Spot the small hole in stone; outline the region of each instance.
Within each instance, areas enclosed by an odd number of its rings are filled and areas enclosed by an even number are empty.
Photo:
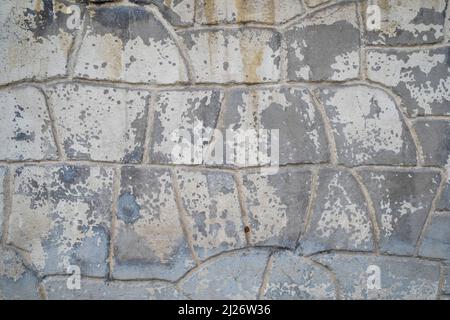
[[[250,228],[247,226],[245,226],[244,231],[245,233],[249,233],[250,232]]]

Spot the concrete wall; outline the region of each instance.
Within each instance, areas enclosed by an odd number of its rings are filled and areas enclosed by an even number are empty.
[[[450,10],[445,0],[380,1],[286,0],[134,0],[124,1],[26,0],[1,0],[0,5],[0,261],[0,299],[177,299],[181,298],[202,299],[449,299],[450,293]],[[225,132],[265,132],[279,141],[267,154],[251,151],[246,163],[220,155]],[[215,150],[214,157],[181,157],[179,131],[195,135],[200,123],[200,150]],[[276,150],[279,161],[271,161]],[[82,281],[78,289],[78,270]]]

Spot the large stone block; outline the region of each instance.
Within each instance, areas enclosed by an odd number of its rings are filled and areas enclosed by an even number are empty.
[[[0,121],[2,124],[0,127],[0,160],[45,160],[56,159],[58,155],[52,130],[51,121],[47,109],[45,98],[41,91],[33,87],[20,87],[12,89],[6,89],[0,90]]]
[[[39,281],[35,274],[25,265],[21,256],[10,248],[0,247],[0,300],[35,300],[40,299],[39,290],[38,292]]]
[[[75,265],[80,267],[82,275],[104,277],[108,270],[107,265],[112,188],[113,171],[108,168],[81,166],[58,165],[56,166],[26,166],[18,168],[14,175],[14,186],[8,238],[8,242],[28,252],[31,263],[43,275],[66,273],[69,265]]]
[[[371,251],[373,248],[373,240],[372,227],[365,198],[356,180],[349,172],[332,169],[322,169],[319,174],[317,192],[310,223],[305,234],[300,240],[300,251],[306,254],[329,250],[342,250]]]
[[[331,7],[317,12],[310,15],[298,24],[288,28],[285,35],[287,50],[287,76],[289,80],[314,81],[323,81],[327,80],[336,81],[342,81],[357,78],[359,73],[360,65],[359,49],[360,45],[360,34],[355,4],[351,4],[338,7]]]
[[[142,160],[147,122],[147,113],[149,94],[143,91],[76,84],[59,84],[48,88],[49,102],[53,110],[55,124],[67,158],[77,160],[116,161],[128,163],[136,163]]]
[[[431,215],[431,220],[424,232],[424,236],[422,240],[421,246],[419,251],[419,255],[429,257],[440,259],[450,260],[450,212],[436,212]]]
[[[413,45],[433,43],[442,41],[444,36],[444,28],[446,1],[444,0],[429,1],[413,0],[404,1],[398,0],[376,0],[369,4],[378,6],[380,13],[380,25],[375,28],[373,24],[366,25],[366,31],[367,43],[375,45]],[[375,19],[375,15],[371,10],[367,10],[367,2],[365,2],[365,19]]]
[[[234,146],[236,155],[230,150],[223,150],[224,154],[230,156],[225,160],[227,165],[243,166],[251,166],[272,164],[273,165],[295,163],[317,163],[326,162],[330,156],[323,121],[320,114],[315,108],[311,95],[306,88],[298,88],[280,87],[282,88],[260,89],[253,90],[245,89],[234,89],[230,91],[223,114],[223,135],[227,142],[227,147]]]
[[[383,91],[379,89],[363,86],[346,86],[340,87],[325,88],[319,91],[320,96],[331,125],[337,150],[338,162],[346,165],[379,164],[397,165],[404,164],[416,164],[416,148],[410,133],[393,98]]]
[[[192,299],[215,300],[253,300],[257,299],[259,290],[261,286],[264,272],[267,262],[269,256],[269,252],[264,250],[244,250],[227,255],[221,256],[200,266],[196,271],[190,274],[181,282],[180,286],[183,293]]]
[[[114,252],[113,279],[153,279],[176,280],[195,265],[187,242],[184,236],[175,197],[170,170],[160,169],[125,167],[121,171],[120,194],[117,204],[117,214],[116,233],[114,245]]]
[[[450,172],[450,122],[445,120],[427,120],[420,120],[415,123],[415,130],[418,136],[423,151],[424,159],[426,165],[444,167],[447,172],[448,173]],[[448,174],[446,185],[436,206],[437,210],[450,210],[450,175]]]
[[[204,162],[203,155],[203,147],[209,143],[213,134],[213,130],[216,128],[223,96],[222,92],[218,90],[178,90],[176,91],[163,91],[158,94],[154,111],[150,151],[150,160],[155,163],[196,164],[201,164]]]
[[[23,0],[19,1],[13,0],[2,0],[0,4],[0,24],[2,31],[0,37],[0,85],[25,79],[36,80],[42,80],[54,77],[67,75],[68,56],[76,33],[80,26],[80,18],[84,10],[81,6],[72,4],[63,0]]]
[[[441,180],[438,172],[424,169],[398,171],[393,169],[391,170],[375,171],[365,170],[360,172],[363,182],[367,188],[374,205],[378,224],[380,228],[380,241],[379,246],[381,251],[391,254],[406,255],[411,255],[413,254],[422,229],[431,208],[432,202],[435,196]]]
[[[198,171],[176,170],[177,178],[179,185],[181,198],[186,214],[186,220],[188,232],[192,237],[193,246],[198,256],[202,260],[225,251],[244,247],[246,245],[244,229],[241,210],[236,185],[232,174],[227,172],[213,171]]]
[[[336,275],[337,280],[340,285],[340,292],[343,299],[350,300],[348,299],[356,300],[363,299],[378,300],[382,299],[389,300],[425,300],[436,299],[438,293],[440,273],[439,263],[420,260],[415,258],[403,258],[384,256],[354,255],[344,254],[328,254],[322,256],[314,257],[315,260],[331,269]]]
[[[240,23],[253,22],[269,24],[280,23],[284,22],[294,17],[303,13],[303,9],[301,0],[258,0],[248,1],[244,0],[232,1],[200,0],[197,4],[197,13],[196,20],[203,24],[234,23]]]
[[[403,106],[411,116],[426,115],[450,115],[450,92],[448,89],[450,86],[450,68],[449,64],[450,58],[450,47],[440,47],[442,48],[415,50],[398,50],[393,49],[385,50],[380,49],[374,50],[369,50],[367,54],[368,74],[369,79],[382,84],[392,89],[394,93],[398,95],[402,98]]]
[[[285,300],[325,300],[336,299],[336,289],[330,272],[320,265],[302,257],[300,257],[288,251],[275,253],[272,258],[272,266],[270,270],[266,287],[263,294],[264,299]]]
[[[281,247],[295,248],[300,234],[304,230],[306,217],[306,213],[310,198],[312,175],[310,171],[300,169],[280,168],[277,174],[266,175],[262,174],[258,171],[247,171],[242,174],[244,203],[249,217],[250,237],[250,241],[252,245],[276,246]]]
[[[178,291],[175,286],[167,282],[157,281],[113,281],[107,282],[101,279],[96,279],[82,278],[80,284],[80,290],[74,290],[68,289],[67,284],[70,280],[66,277],[57,276],[44,279],[43,284],[48,299],[51,300],[173,300],[186,299]]]
[[[87,17],[87,30],[78,53],[74,71],[76,76],[82,78],[129,82],[134,83],[149,83],[166,84],[188,81],[187,69],[179,49],[173,37],[163,24],[152,12],[141,6],[122,6],[106,7],[100,6],[90,11]]]
[[[280,56],[281,38],[280,34],[271,29],[251,28],[229,28],[225,29],[210,29],[178,32],[183,39],[188,51],[188,55],[194,69],[195,81],[202,83],[247,83],[274,82],[280,80]]]

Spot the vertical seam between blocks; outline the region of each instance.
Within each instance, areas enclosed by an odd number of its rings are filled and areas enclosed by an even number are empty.
[[[273,265],[273,261],[275,252],[271,252],[268,257],[267,260],[263,273],[260,287],[258,291],[258,295],[257,300],[264,300],[264,295],[267,289],[268,284]]]
[[[121,182],[121,167],[117,166],[118,167],[114,167],[113,185],[112,200],[111,212],[110,223],[109,250],[108,255],[108,279],[111,280],[113,279],[114,265],[115,265],[114,256],[114,248],[116,237],[117,225],[118,203],[119,198],[120,194]]]
[[[233,178],[235,182],[237,191],[237,194],[241,211],[241,220],[244,227],[244,236],[248,247],[252,246],[253,244],[251,240],[251,234],[253,230],[250,227],[248,211],[245,202],[245,196],[243,182],[241,179],[242,178],[242,174],[239,170],[235,170],[233,174]],[[248,232],[245,232],[245,227],[246,227],[250,228]]]

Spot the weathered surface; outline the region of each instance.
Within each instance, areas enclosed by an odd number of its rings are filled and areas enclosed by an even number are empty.
[[[71,290],[67,288],[67,282],[70,280],[66,277],[57,276],[46,278],[43,283],[48,300],[172,300],[185,299],[172,284],[166,282],[156,281],[117,281],[107,282],[103,280],[97,279],[82,278],[80,284],[80,290]]]
[[[349,172],[332,169],[324,169],[319,173],[317,194],[315,204],[313,208],[310,224],[304,236],[300,240],[300,248],[303,253],[307,254],[334,249],[341,250],[369,251],[373,249],[372,228],[369,217],[369,213],[365,198],[356,180]]]
[[[299,24],[295,25],[287,30],[285,35],[287,48],[287,76],[289,80],[318,81],[330,80],[337,81],[342,81],[356,78],[359,74],[360,62],[359,52],[360,38],[360,34],[356,12],[356,6],[353,4],[334,7],[322,10],[309,16]]]
[[[443,40],[444,34],[444,28],[446,1],[442,0],[429,1],[413,0],[404,1],[398,0],[390,0],[388,1],[380,0],[371,1],[371,5],[376,5],[380,8],[381,18],[380,28],[366,30],[367,42],[374,45],[409,45],[435,43]],[[367,1],[365,6],[366,20],[372,18],[367,14],[372,12],[367,10]]]
[[[392,97],[379,89],[362,86],[345,86],[347,87],[326,88],[320,91],[320,96],[331,125],[337,150],[338,162],[347,165],[374,164],[416,164],[416,149],[410,133]]]
[[[74,72],[77,77],[95,79],[136,83],[159,83],[164,84],[188,81],[187,70],[179,49],[170,33],[152,12],[142,7],[97,7],[87,15],[87,30],[78,53]]]
[[[437,205],[437,209],[442,210],[450,210],[450,175],[448,174],[450,171],[450,122],[443,120],[422,120],[416,122],[415,127],[423,152],[425,164],[433,166],[442,166],[447,173],[447,181]]]
[[[299,169],[286,169],[282,168],[277,174],[269,175],[261,175],[259,171],[249,171],[242,174],[244,203],[249,218],[250,236],[251,245],[269,245],[282,247],[295,248],[300,234],[304,229],[306,217],[306,212],[310,197],[312,176],[310,171]]]
[[[140,162],[143,155],[149,94],[142,91],[110,88],[106,87],[88,86],[80,84],[64,84],[51,87],[48,91],[50,104],[53,110],[57,129],[66,155],[69,159],[107,161],[118,161],[127,163]]]
[[[105,276],[107,272],[107,263],[112,187],[112,170],[107,168],[80,166],[56,165],[58,166],[27,166],[18,168],[14,174],[14,188],[12,198],[12,210],[9,229],[8,242],[28,252],[31,263],[43,275],[65,273],[69,265],[75,265],[79,266],[83,275],[92,276]]]
[[[420,300],[437,298],[439,282],[439,264],[435,262],[424,261],[414,258],[402,258],[383,256],[355,255],[341,254],[330,254],[314,258],[314,259],[330,268],[335,273],[340,286],[341,295],[343,299],[403,299],[401,300],[415,299]],[[376,271],[373,270],[379,270],[380,280],[380,287],[368,285],[371,276],[376,276]]]
[[[115,259],[113,269],[113,278],[118,279],[153,279],[176,280],[195,265],[188,245],[184,236],[176,203],[170,170],[164,169],[152,169],[129,167],[124,167],[121,171],[120,193],[117,203],[117,213],[116,234],[114,244]]]
[[[215,255],[224,251],[241,248],[245,246],[244,226],[242,222],[241,211],[235,182],[232,174],[226,172],[208,171],[201,171],[197,172],[184,170],[177,170],[176,174],[180,190],[181,200],[186,212],[186,223],[188,232],[192,237],[193,246],[199,258],[203,260],[210,256]]]
[[[445,264],[444,271],[444,279],[443,292],[450,295],[450,262],[448,262]]]
[[[29,270],[27,266],[23,262],[23,260],[20,255],[11,249],[2,246],[0,249],[0,300],[7,300],[15,299],[26,300],[33,300],[40,299],[38,288],[39,283],[37,278],[33,272]]]
[[[310,300],[314,299],[321,300],[328,300],[336,298],[336,289],[330,272],[323,267],[305,258],[296,255],[290,252],[281,252],[273,255],[272,267],[269,273],[268,282],[263,294],[264,299],[303,300]]]
[[[51,123],[47,109],[45,98],[41,91],[33,87],[21,87],[13,89],[6,89],[0,90],[0,122],[10,124],[0,126],[0,160],[45,160],[56,159],[58,156],[51,127]]]
[[[280,57],[281,37],[279,33],[270,29],[248,28],[243,29],[237,28],[231,29],[211,29],[191,31],[185,31],[178,33],[183,39],[188,51],[188,55],[194,69],[195,81],[202,83],[215,83],[238,82],[248,83],[269,82],[274,82],[280,80]]]
[[[411,116],[426,115],[450,115],[450,92],[448,89],[450,85],[449,47],[442,47],[442,48],[423,50],[397,50],[393,49],[385,50],[369,50],[367,54],[368,74],[369,79],[382,84],[392,89],[398,95],[402,98],[403,106]]]
[[[211,139],[213,131],[216,127],[223,96],[222,92],[218,90],[180,90],[176,91],[164,91],[159,93],[156,99],[156,103],[153,120],[150,153],[151,162],[160,163],[191,164],[202,164],[205,160],[202,156],[202,149]]]
[[[261,23],[271,24],[284,22],[294,17],[303,13],[303,9],[301,0],[294,0],[290,1],[280,0],[255,0],[251,1],[241,0],[234,1],[198,0],[198,10],[196,20],[203,24],[234,23],[256,22]]]
[[[167,0],[132,0],[130,1],[139,4],[151,4],[155,5],[166,20],[171,24],[175,26],[188,26],[193,24],[194,18],[195,0],[179,0],[175,1]]]
[[[226,165],[249,166],[272,164],[305,163],[317,163],[326,162],[329,158],[329,154],[324,127],[321,116],[315,107],[310,92],[303,88],[296,88],[282,87],[278,89],[244,90],[240,89],[232,90],[228,95],[223,117],[223,129],[229,132],[223,132],[229,144],[233,144],[236,150],[236,156],[226,159]],[[251,144],[246,149],[245,137],[260,142]],[[278,142],[277,150],[272,145]],[[233,133],[236,137],[233,143]],[[278,141],[274,138],[277,133]]]
[[[256,299],[263,279],[263,274],[267,261],[269,255],[269,251],[257,250],[245,250],[218,258],[201,266],[185,278],[181,284],[182,292],[190,298],[195,299],[212,300],[216,299],[237,300],[241,299],[250,300]]]
[[[392,170],[374,171],[362,171],[360,174],[372,200],[374,206],[378,224],[380,229],[380,250],[389,254],[408,255],[413,254],[423,226],[430,211],[432,202],[434,198],[440,183],[440,176],[438,172],[426,170],[410,170],[398,171],[394,169]]]
[[[79,20],[82,11],[79,6],[75,6],[78,10],[74,10],[67,1],[41,0],[24,0],[19,2],[15,0],[5,0],[0,2],[0,23],[2,31],[0,37],[0,85],[27,79],[41,80],[59,76],[65,76],[67,73],[68,55],[74,39],[75,34],[80,25]]]
[[[3,230],[5,229],[4,220],[4,210],[5,206],[4,199],[4,192],[6,183],[5,178],[7,171],[7,169],[3,167],[0,167],[0,239],[2,238],[3,234]]]
[[[450,212],[436,212],[431,215],[431,220],[426,229],[425,230],[424,237],[420,246],[419,255],[428,257],[437,258],[442,258],[450,260]]]

